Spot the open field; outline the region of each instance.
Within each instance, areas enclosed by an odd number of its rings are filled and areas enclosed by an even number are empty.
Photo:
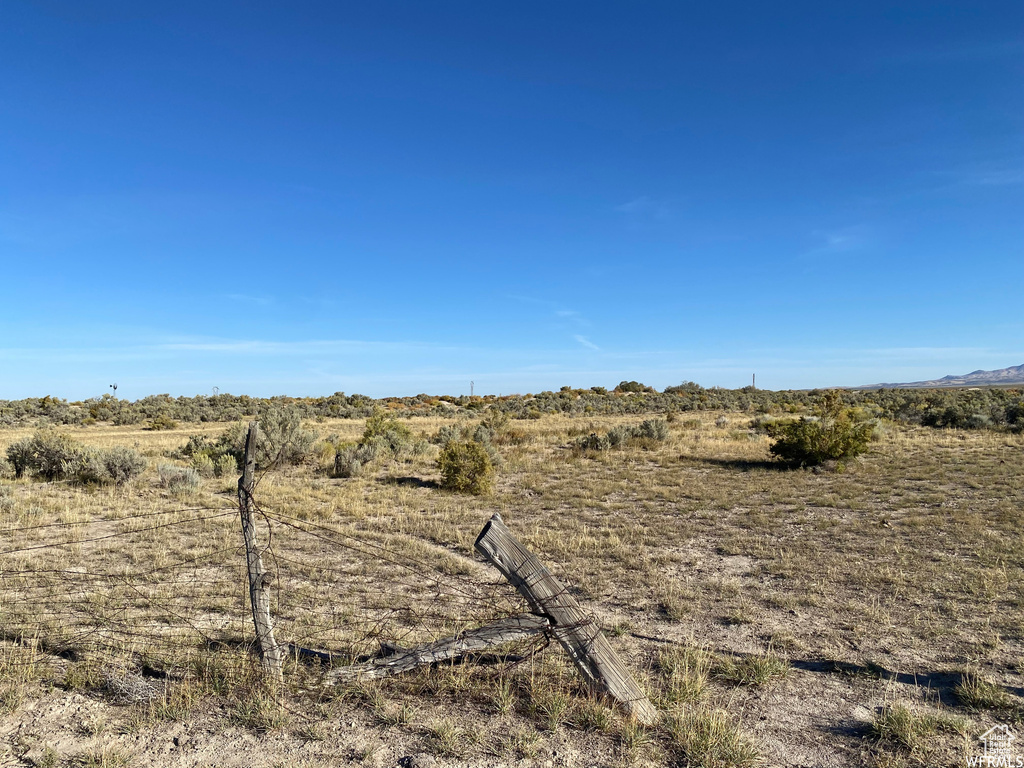
[[[358,478],[329,478],[326,455],[263,476],[256,495],[270,528],[278,639],[353,657],[372,652],[380,639],[407,645],[525,609],[518,597],[473,552],[473,540],[494,511],[594,611],[613,643],[665,714],[662,725],[644,730],[588,698],[557,646],[538,648],[517,666],[479,664],[431,670],[381,682],[322,688],[315,667],[289,662],[284,693],[264,689],[243,646],[250,637],[233,477],[205,478],[195,492],[173,494],[159,483],[157,465],[185,462],[175,456],[190,434],[218,435],[226,424],[190,425],[170,432],[100,425],[64,428],[87,446],[138,445],[151,467],[127,488],[0,480],[4,540],[0,602],[0,732],[9,765],[321,766],[358,764],[390,766],[411,755],[422,765],[679,765],[734,766],[960,765],[979,750],[977,738],[994,723],[1018,723],[1024,710],[1024,529],[1024,434],[887,425],[867,455],[828,471],[786,470],[770,460],[768,438],[750,430],[748,413],[691,412],[672,419],[667,441],[588,454],[568,448],[578,435],[640,421],[638,415],[515,420],[520,439],[503,446],[495,493],[478,498],[439,490],[435,446],[422,455],[380,463]],[[327,420],[308,424],[322,435],[354,441],[363,433],[363,420]],[[415,434],[428,437],[454,420],[427,416],[406,421]],[[33,429],[0,431],[0,452]]]

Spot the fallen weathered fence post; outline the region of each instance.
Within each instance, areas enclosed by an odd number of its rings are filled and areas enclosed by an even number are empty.
[[[460,658],[475,652],[540,634],[551,628],[551,622],[546,617],[530,613],[526,613],[502,619],[476,629],[465,631],[455,636],[411,649],[398,649],[390,655],[383,658],[373,659],[365,663],[345,666],[334,670],[325,677],[325,682],[333,683],[343,679],[359,678],[374,679],[407,672],[417,667]]]
[[[606,694],[622,705],[626,712],[645,725],[652,725],[658,719],[658,712],[619,659],[591,615],[584,611],[566,589],[531,552],[513,537],[499,515],[495,514],[487,523],[475,543],[475,547],[523,596],[534,612],[549,617],[553,626],[550,632],[564,648],[574,664],[596,693]]]
[[[258,644],[265,669],[274,675],[279,682],[283,679],[283,651],[275,641],[270,611],[270,596],[268,586],[272,577],[264,569],[261,556],[255,545],[255,517],[252,497],[255,479],[255,455],[259,429],[258,422],[250,422],[245,447],[243,472],[238,482],[238,497],[242,529],[246,552],[250,602]]]

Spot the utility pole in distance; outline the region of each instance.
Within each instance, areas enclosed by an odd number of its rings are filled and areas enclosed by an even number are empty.
[[[753,374],[752,375],[752,388],[756,390],[756,373],[755,373]]]
[[[471,386],[471,397],[473,397],[474,391],[474,381],[472,381],[470,382]]]

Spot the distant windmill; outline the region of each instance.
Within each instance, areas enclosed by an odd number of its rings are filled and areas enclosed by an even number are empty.
[[[116,393],[118,386],[115,382],[114,384],[109,385],[111,389],[112,388],[114,392],[114,396],[116,399]]]
[[[213,392],[214,396],[217,396],[219,393],[219,387],[215,386],[213,388]]]

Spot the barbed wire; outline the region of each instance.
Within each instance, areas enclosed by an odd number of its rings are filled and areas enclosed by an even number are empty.
[[[9,546],[0,552],[0,642],[16,643],[32,652],[26,664],[41,655],[73,659],[93,658],[109,665],[121,658],[146,659],[146,664],[170,671],[216,648],[250,649],[256,635],[251,625],[244,545],[218,546],[229,530],[208,524],[238,514],[238,508],[214,504],[150,511],[121,516],[99,513],[95,518],[1,527]],[[445,571],[446,564],[412,556],[378,532],[355,533],[253,504],[262,524],[260,552],[272,564],[274,621],[279,643],[298,649],[314,645],[325,650],[328,658],[354,659],[370,657],[384,645],[430,641],[518,611],[508,585]],[[177,549],[193,551],[170,562],[149,547],[173,547],[171,536],[182,542]],[[466,556],[438,546],[438,558]],[[423,541],[400,532],[410,544]]]

